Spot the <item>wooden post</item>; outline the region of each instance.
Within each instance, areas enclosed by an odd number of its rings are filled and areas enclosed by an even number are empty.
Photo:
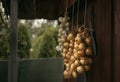
[[[10,56],[8,60],[8,82],[17,82],[18,64],[17,55],[18,41],[17,26],[18,12],[18,0],[10,0],[10,26],[11,30],[10,39]]]

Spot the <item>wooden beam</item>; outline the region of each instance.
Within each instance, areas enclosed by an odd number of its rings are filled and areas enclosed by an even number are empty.
[[[64,14],[66,8],[66,0],[18,0],[18,7],[19,5],[18,14],[18,18],[23,19],[37,19],[35,18],[39,19],[43,18],[51,20],[55,20],[56,19],[62,14]],[[3,3],[3,5],[5,9],[5,11],[8,11],[4,13],[8,14],[6,15],[10,14],[10,0],[2,0],[2,2],[6,2],[7,3]],[[68,0],[68,5],[67,7],[70,8],[76,0]],[[81,0],[83,1],[85,0]]]

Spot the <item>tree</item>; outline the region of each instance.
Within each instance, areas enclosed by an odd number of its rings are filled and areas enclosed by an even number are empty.
[[[10,56],[10,43],[9,45],[10,41],[10,27],[9,23],[10,25],[9,17],[6,15],[4,10],[5,10],[3,7],[1,1],[0,3],[0,60],[8,59],[7,58],[9,54]],[[29,58],[31,45],[29,33],[28,27],[30,26],[28,25],[27,25],[19,23],[18,28],[18,57],[23,58]]]
[[[18,57],[21,58],[29,58],[30,54],[31,43],[30,38],[28,27],[27,25],[20,23],[18,26]]]
[[[30,51],[31,45],[29,33],[27,27],[28,29],[27,25],[25,25],[20,23],[18,26],[18,57],[23,58],[29,58],[30,54]],[[7,59],[8,55],[10,55],[10,43],[9,45],[10,41],[10,35],[9,37],[10,33],[10,29],[9,31],[10,28],[6,26],[5,27],[5,23],[4,25],[3,23],[0,19],[0,60],[4,60]]]
[[[8,49],[10,49],[9,45],[10,47],[9,42],[9,27],[8,29],[5,25],[4,26],[0,20],[0,59],[3,59],[1,60],[8,58],[6,57],[10,54],[10,50]]]
[[[3,60],[7,58],[7,57],[10,53],[9,40],[10,39],[9,36],[10,33],[9,28],[9,20],[8,20],[6,15],[5,15],[3,11],[2,4],[0,4],[0,61],[2,59]]]
[[[39,38],[36,38],[33,44],[32,49],[33,47],[32,56],[30,57],[35,58],[42,58],[51,57],[55,57],[59,56],[59,54],[56,50],[55,47],[56,49],[57,41],[57,28],[56,27],[52,27],[54,26],[50,24],[49,26],[49,23],[46,24],[44,24],[39,28],[38,37]]]

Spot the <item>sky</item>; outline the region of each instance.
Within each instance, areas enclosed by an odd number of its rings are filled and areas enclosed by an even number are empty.
[[[32,29],[33,28],[42,27],[40,26],[44,23],[47,23],[49,21],[46,19],[35,19],[33,23]],[[58,24],[57,20],[53,20],[53,25],[55,28]],[[21,23],[25,23],[25,20],[20,20]]]

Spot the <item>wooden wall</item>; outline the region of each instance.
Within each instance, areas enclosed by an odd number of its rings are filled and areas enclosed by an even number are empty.
[[[111,6],[111,1],[109,0],[95,0],[94,5],[94,20],[95,34],[97,46],[97,56],[94,57],[94,61],[93,68],[88,77],[88,79],[89,77],[88,82],[112,82],[112,76],[111,78],[112,70],[112,62],[111,64],[112,60],[112,48],[113,50],[112,45],[112,21],[111,14],[112,16],[111,11],[112,13]]]
[[[90,73],[88,82],[120,82],[120,55],[119,57],[120,53],[120,0],[95,0],[94,5],[94,12],[95,28],[95,32],[97,43],[97,55],[94,59],[94,64],[93,69]]]
[[[114,26],[113,31],[113,67],[112,65],[113,69],[113,82],[120,82],[120,63],[119,65],[120,61],[120,0],[112,0],[114,1],[113,8],[113,12],[112,10],[114,17],[113,24],[114,22],[113,28]]]

